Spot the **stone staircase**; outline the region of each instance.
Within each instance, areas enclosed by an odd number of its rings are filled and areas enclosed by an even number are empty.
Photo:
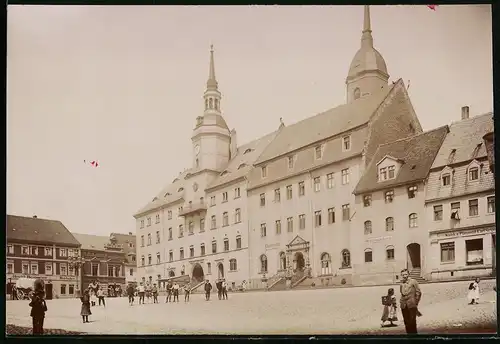
[[[203,286],[205,282],[203,281],[202,281],[198,283],[193,285],[191,288],[191,293],[204,293],[204,288],[199,288]]]
[[[280,271],[274,275],[267,280],[267,290],[283,290],[286,288],[285,273]],[[285,288],[281,289],[281,282],[285,283]]]
[[[286,283],[286,279],[287,278],[281,277],[270,287],[267,289],[270,291],[279,291],[286,290],[287,288]]]
[[[410,278],[414,279],[419,283],[423,283],[427,281],[421,276],[421,268],[413,268],[413,269],[409,271],[409,274]]]

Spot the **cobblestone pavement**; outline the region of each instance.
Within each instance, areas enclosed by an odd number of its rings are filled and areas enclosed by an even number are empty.
[[[381,328],[379,320],[382,312],[381,299],[389,286],[274,292],[253,292],[229,294],[229,300],[219,301],[216,294],[212,294],[212,301],[206,302],[202,294],[192,294],[190,303],[184,303],[182,295],[179,303],[165,304],[165,297],[160,298],[161,303],[129,306],[126,298],[108,298],[106,307],[92,307],[91,323],[83,324],[80,315],[80,301],[76,299],[47,300],[48,311],[45,323],[45,328],[62,328],[66,330],[94,334],[239,334],[244,335],[273,334],[394,334],[405,332],[401,314],[398,309],[399,326],[391,328]],[[493,290],[494,280],[481,282],[481,297],[479,305],[467,305],[466,295],[469,282],[434,283],[421,285],[423,296],[419,309],[424,315],[418,319],[419,333],[455,333],[496,332],[496,294]],[[8,301],[6,309],[6,323],[21,326],[31,326],[28,301]]]

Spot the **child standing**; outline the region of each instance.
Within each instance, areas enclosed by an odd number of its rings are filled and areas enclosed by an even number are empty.
[[[81,314],[83,321],[83,323],[89,323],[88,316],[92,314],[90,308],[90,298],[89,291],[87,288],[84,292],[84,294],[81,298],[82,305],[81,308]]]
[[[185,298],[185,302],[189,302],[190,291],[192,290],[190,290],[190,286],[191,285],[187,284],[184,286]]]
[[[47,309],[46,303],[44,299],[44,285],[43,280],[37,279],[34,284],[34,293],[30,302],[29,306],[32,307],[30,316],[31,315],[33,323],[33,335],[43,335],[43,325],[44,321],[45,313]]]
[[[476,305],[479,301],[480,290],[479,289],[479,278],[476,278],[474,282],[473,282],[469,285],[469,289],[468,298],[469,304],[473,304],[476,303]]]
[[[390,321],[390,326],[394,326],[393,321],[398,321],[396,311],[397,306],[397,302],[396,298],[394,294],[394,289],[390,287],[386,296],[381,298],[383,299],[382,303],[384,307],[383,312],[381,319],[381,327],[384,327],[386,321]]]

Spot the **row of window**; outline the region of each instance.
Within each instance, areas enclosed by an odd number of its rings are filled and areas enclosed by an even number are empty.
[[[408,227],[410,228],[414,228],[418,227],[418,215],[415,213],[411,213],[408,217]],[[394,223],[394,218],[392,217],[387,217],[385,220],[385,230],[388,231],[394,231],[395,226]],[[373,230],[372,221],[368,220],[364,222],[364,234],[367,235],[372,234],[372,228]]]
[[[326,175],[327,183],[327,189],[331,189],[335,186],[334,173],[330,173]],[[314,192],[319,192],[321,189],[321,176],[313,178],[313,188]],[[342,180],[342,185],[349,184],[349,168],[341,170]],[[286,199],[290,201],[293,197],[293,186],[288,184],[285,188],[286,192]],[[305,181],[298,182],[298,193],[299,197],[305,196]],[[274,190],[274,202],[281,202],[281,189],[279,188]],[[260,206],[266,206],[266,194],[261,192],[260,197]]]
[[[466,265],[481,265],[484,263],[483,248],[483,238],[478,239],[465,240],[466,258]],[[455,263],[455,242],[440,243],[441,261],[443,263]]]
[[[74,295],[75,291],[75,285],[73,284],[69,284],[68,287],[68,291],[67,295]],[[66,295],[66,284],[61,284],[60,289],[60,294],[62,295]]]
[[[314,152],[314,156],[316,160],[321,160],[323,156],[325,145],[326,144],[320,144],[315,147]],[[344,136],[342,139],[342,150],[343,152],[350,151],[351,147],[351,137],[350,135],[348,136]],[[296,155],[292,155],[287,157],[287,165],[289,169],[293,169],[296,158]],[[267,175],[267,166],[262,166],[261,169],[261,177],[266,179]]]
[[[468,182],[479,181],[480,174],[479,167],[475,166],[472,166],[467,169],[466,175],[467,173],[467,180]],[[443,172],[441,176],[441,185],[444,186],[450,186],[452,182],[452,177],[450,173],[447,172]]]
[[[225,238],[223,241],[223,251],[226,252],[230,251],[229,239]],[[212,244],[212,249],[211,253],[215,255],[218,251],[217,246],[217,241],[213,239]],[[236,238],[236,249],[241,249],[242,245],[241,240],[241,236],[238,235]],[[200,256],[204,256],[206,253],[205,244],[201,242],[200,247]],[[193,244],[189,248],[189,258],[195,257],[195,249]],[[179,250],[179,260],[182,260],[186,258],[184,253],[184,249],[182,246]],[[169,251],[168,261],[173,263],[174,259],[174,250]],[[161,256],[160,252],[157,252],[156,257],[156,264],[161,264]],[[152,260],[152,256],[150,253],[148,256],[148,266],[153,264]],[[141,256],[141,265],[144,266],[146,265],[145,256]]]
[[[478,199],[473,199],[468,201],[469,216],[479,216],[479,210]],[[460,202],[452,202],[450,206],[451,210],[451,219],[459,220]],[[434,211],[434,221],[439,221],[443,220],[443,205],[436,205],[433,207]],[[486,211],[489,215],[495,213],[495,196],[487,197],[487,207]]]
[[[407,187],[407,194],[409,199],[415,198],[417,193],[418,189],[417,185],[412,185]],[[388,190],[383,193],[385,194],[384,195],[385,203],[392,203],[394,199],[394,190]],[[363,203],[364,207],[370,207],[372,204],[372,194],[368,194],[363,196]]]
[[[39,262],[22,262],[22,274],[39,275]],[[72,265],[60,264],[60,275],[67,276],[75,276],[75,271]],[[54,275],[53,268],[53,263],[46,262],[48,263],[44,263],[45,270],[44,275]],[[6,271],[9,275],[14,273],[14,262],[7,262],[6,267]]]
[[[121,269],[121,266],[117,265],[108,265],[107,273],[108,274],[104,276],[113,277],[117,277],[124,276]],[[102,272],[100,270],[100,264],[98,263],[91,263],[91,270],[90,272],[91,276],[103,276]]]
[[[28,256],[39,256],[39,249],[44,251],[44,256],[49,257],[53,256],[53,247],[33,246],[27,246],[22,245],[21,248],[21,255]],[[78,249],[59,248],[59,253],[60,257],[69,257],[78,256]],[[14,254],[15,250],[13,244],[7,244],[7,250],[8,254]]]

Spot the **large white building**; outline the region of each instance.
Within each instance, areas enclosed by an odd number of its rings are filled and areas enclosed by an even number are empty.
[[[402,80],[390,83],[386,62],[374,46],[371,28],[369,6],[365,6],[360,48],[354,56],[346,77],[346,103],[286,127],[282,122],[276,131],[244,145],[237,145],[236,130],[230,130],[223,117],[221,95],[215,75],[213,48],[210,57],[209,76],[204,96],[205,108],[203,116],[197,117],[192,136],[192,166],[177,177],[136,214],[138,275],[141,280],[159,281],[161,286],[166,279],[181,276],[190,278],[195,284],[224,277],[234,287],[244,283],[250,288],[283,288],[286,284],[293,286],[299,283],[332,284],[352,284],[375,283],[379,265],[367,261],[363,224],[366,220],[360,193],[354,195],[355,188],[367,167],[385,163],[377,153],[381,145],[422,135],[422,129]],[[398,254],[399,266],[408,266],[409,255]],[[403,232],[394,236],[399,248],[407,241]],[[415,180],[423,191],[427,174],[424,170],[422,178]],[[419,193],[420,213],[424,213],[424,198]],[[426,233],[418,237],[418,242],[427,246]],[[395,163],[403,166],[405,159],[397,156]],[[385,279],[393,279],[395,274],[393,270]],[[381,218],[385,214],[373,213]],[[372,173],[379,174],[374,166]]]

